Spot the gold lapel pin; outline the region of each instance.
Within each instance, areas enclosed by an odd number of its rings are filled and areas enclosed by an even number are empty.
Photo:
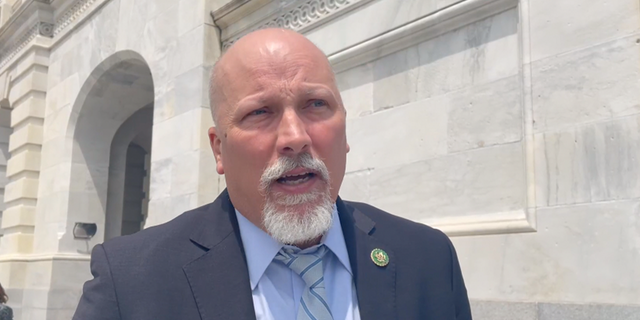
[[[389,256],[384,250],[377,248],[371,252],[371,258],[374,263],[378,266],[383,267],[389,264]]]

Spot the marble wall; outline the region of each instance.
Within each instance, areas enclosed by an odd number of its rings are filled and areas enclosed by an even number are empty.
[[[640,232],[637,176],[640,170],[637,154],[640,147],[638,133],[640,110],[639,52],[640,34],[640,2],[623,0],[612,3],[585,3],[581,1],[529,1],[528,7],[531,83],[531,101],[535,150],[535,183],[537,232],[533,234],[461,238],[455,239],[474,298],[488,300],[529,301],[582,304],[640,305],[640,286],[637,275],[640,265]],[[613,312],[607,317],[599,316],[595,318],[632,319],[628,316],[616,317]]]
[[[509,212],[526,208],[526,192],[523,138],[523,118],[518,60],[518,10],[511,9],[337,74],[339,84],[349,115],[348,136],[352,149],[348,157],[346,185],[342,190],[343,197],[366,202],[410,219],[436,223],[440,217],[450,218]]]

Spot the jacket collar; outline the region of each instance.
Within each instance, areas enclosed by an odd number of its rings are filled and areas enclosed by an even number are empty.
[[[372,219],[359,209],[346,203],[339,198],[337,204],[344,236],[352,267],[354,280],[358,298],[359,311],[362,319],[397,319],[396,288],[396,273],[395,256],[392,248],[376,236],[376,224]],[[383,267],[377,266],[372,260],[371,254],[374,249],[382,249],[389,255],[389,263]]]
[[[230,319],[255,320],[255,316],[249,274],[235,210],[230,200],[227,190],[224,190],[202,215],[191,236],[191,241],[203,250],[204,254],[182,267],[192,290],[202,320]],[[396,300],[396,270],[394,254],[391,247],[376,237],[376,226],[374,221],[362,211],[338,198],[336,204],[357,292],[360,315],[362,319],[397,319]],[[371,252],[376,248],[384,250],[389,256],[389,264],[381,268],[372,262]]]
[[[219,196],[202,215],[202,219],[198,219],[199,224],[194,226],[194,231],[191,237],[192,242],[203,249],[203,254],[199,257],[183,266],[183,270],[190,285],[202,320],[234,319],[245,320],[256,320],[246,261],[235,212],[226,189]]]

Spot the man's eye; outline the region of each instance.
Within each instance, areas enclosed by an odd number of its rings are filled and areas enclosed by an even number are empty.
[[[267,113],[267,110],[263,108],[259,109],[253,111],[248,114],[249,116],[260,115]]]
[[[324,107],[328,104],[323,100],[313,100],[310,105],[310,106],[315,108],[320,107]]]

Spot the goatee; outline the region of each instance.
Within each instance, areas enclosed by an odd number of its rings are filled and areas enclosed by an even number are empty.
[[[263,210],[263,224],[267,232],[277,241],[284,244],[296,245],[310,242],[323,236],[330,228],[332,224],[334,205],[331,197],[329,175],[327,167],[321,160],[314,158],[308,153],[304,153],[295,158],[287,157],[280,157],[276,163],[265,170],[261,178],[260,187],[265,196],[266,201]],[[273,192],[271,187],[284,174],[297,168],[303,168],[315,173],[322,184],[321,189],[309,193],[292,195]]]

